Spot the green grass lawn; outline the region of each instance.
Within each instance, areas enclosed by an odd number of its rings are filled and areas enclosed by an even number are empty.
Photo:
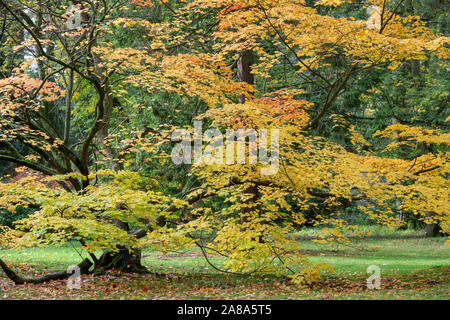
[[[145,250],[143,262],[149,270],[163,274],[162,278],[151,275],[125,275],[111,272],[101,276],[83,276],[82,286],[80,290],[68,290],[63,280],[40,285],[15,286],[0,272],[0,299],[34,298],[57,299],[450,299],[450,246],[444,246],[445,238],[400,238],[398,239],[373,239],[353,240],[348,244],[336,247],[317,243],[310,240],[301,240],[301,247],[312,262],[328,263],[336,267],[335,272],[325,274],[324,278],[311,289],[299,289],[284,279],[269,275],[250,276],[239,276],[220,273],[207,264],[201,253],[197,250],[164,254]],[[20,251],[4,250],[0,251],[0,257],[25,275],[34,275],[61,269],[81,261],[79,246],[68,245],[59,247],[26,249]],[[366,289],[367,267],[371,265],[378,265],[381,270],[381,290]],[[212,260],[220,266],[220,258],[212,256]]]

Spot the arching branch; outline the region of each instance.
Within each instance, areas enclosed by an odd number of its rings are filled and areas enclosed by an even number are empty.
[[[38,284],[48,282],[54,280],[60,280],[69,278],[73,274],[66,271],[62,271],[48,274],[40,277],[34,278],[24,278],[18,274],[13,270],[0,258],[0,267],[4,272],[8,278],[12,280],[16,285],[20,285],[28,283]],[[87,258],[77,265],[80,269],[80,274],[88,274],[92,264],[93,263]]]

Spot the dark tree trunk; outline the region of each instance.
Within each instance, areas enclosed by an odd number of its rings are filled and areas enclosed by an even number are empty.
[[[423,231],[424,231],[427,237],[434,237],[440,235],[440,229],[439,224],[435,223],[430,223],[432,224],[425,224]],[[434,213],[428,212],[424,215],[426,215],[426,217],[431,217],[435,214]]]
[[[47,282],[55,280],[60,280],[69,278],[72,274],[66,271],[57,272],[35,278],[24,278],[18,274],[7,265],[4,261],[0,259],[0,268],[4,271],[8,278],[12,280],[16,285],[20,285],[28,283],[38,284]],[[93,263],[88,259],[84,259],[78,266],[80,269],[80,274],[86,274],[90,273],[90,269]]]
[[[254,60],[254,56],[252,51],[247,50],[243,52],[237,64],[237,74],[238,82],[244,82],[253,85],[254,83],[254,77],[252,73],[251,72],[251,67],[253,64]],[[239,96],[239,103],[243,104],[244,102],[245,104],[245,97],[242,93]]]
[[[140,250],[136,249],[130,250],[126,248],[120,248],[118,252],[104,252],[102,256],[100,257],[97,265],[96,266],[96,271],[115,270],[130,273],[149,273],[149,271],[142,265],[141,260],[142,255]]]
[[[240,60],[239,59],[237,66],[237,74],[238,82],[244,82],[251,85],[254,85],[254,76],[252,72],[251,68],[254,62],[254,55],[251,50],[247,50],[242,53]],[[260,207],[258,206],[254,207],[254,203],[258,201],[259,197],[259,191],[257,185],[253,185],[244,190],[244,194],[248,195],[251,197],[244,202],[244,207],[242,208],[241,223],[243,224],[249,221],[249,216],[251,212],[255,210],[260,211]],[[245,103],[245,97],[243,94],[239,94],[238,100],[241,104]],[[262,236],[258,241],[263,242]]]
[[[78,266],[80,269],[80,274],[92,274],[97,275],[109,270],[115,270],[130,273],[150,273],[141,263],[141,254],[140,250],[134,250],[131,252],[127,249],[123,248],[116,252],[105,252],[98,260],[95,265],[88,259],[83,260]],[[0,259],[0,270],[3,270],[7,277],[13,281],[17,285],[28,284],[40,284],[55,280],[60,280],[67,279],[73,274],[66,271],[55,272],[42,276],[34,278],[24,278],[8,266],[4,261]],[[90,270],[92,266],[94,270]]]
[[[254,83],[254,77],[251,71],[251,67],[254,61],[254,56],[252,51],[248,50],[242,52],[241,56],[237,64],[237,74],[238,82],[244,82],[253,85]],[[251,204],[258,200],[258,186],[251,186],[244,191],[245,194],[251,195],[251,197],[245,202],[246,206],[242,210],[241,223],[245,223],[248,219],[247,214],[254,209]],[[245,96],[241,93],[238,98],[240,104],[245,103]]]
[[[141,264],[141,251],[137,249],[131,248],[133,249],[127,248],[119,245],[117,246],[118,252],[105,251],[100,258],[96,262],[96,272],[100,272],[103,270],[109,270],[111,269],[125,272],[134,273],[148,273],[147,269]],[[124,222],[114,218],[110,222],[118,228],[127,232],[130,232],[129,225]],[[119,205],[117,209],[121,210],[126,209]]]
[[[440,231],[439,233],[440,228],[439,228],[438,224],[426,224],[423,230],[424,230],[427,237],[434,237],[440,235]]]

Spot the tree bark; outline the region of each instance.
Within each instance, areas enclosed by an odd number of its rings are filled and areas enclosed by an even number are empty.
[[[435,223],[430,223],[432,224],[425,224],[423,230],[425,233],[427,237],[434,237],[440,235],[440,229],[439,224]],[[428,217],[432,217],[435,214],[431,212],[428,212],[424,214],[428,219]]]
[[[245,50],[242,54],[237,64],[237,74],[238,82],[244,82],[251,85],[254,85],[254,76],[251,71],[251,68],[254,62],[254,53],[250,50]],[[257,184],[249,187],[244,190],[244,194],[248,195],[251,197],[244,202],[244,206],[241,211],[241,223],[243,224],[249,221],[249,216],[253,210],[261,210],[258,206],[255,207],[254,203],[256,203],[259,197],[259,192]],[[245,103],[245,96],[239,93],[238,102],[242,104]],[[261,237],[258,241],[262,241]]]
[[[252,51],[248,50],[247,50],[242,53],[242,54],[237,64],[237,74],[238,82],[244,82],[253,85],[254,83],[254,77],[252,73],[251,72],[251,66],[253,65],[254,61],[254,56]],[[245,97],[243,94],[239,94],[238,102],[242,104],[245,103]]]
[[[34,278],[25,278],[16,273],[15,271],[8,267],[8,266],[4,261],[0,259],[0,268],[4,271],[8,278],[12,280],[16,285],[20,285],[28,283],[37,284],[48,282],[54,280],[60,280],[69,278],[73,274],[66,271],[62,271],[49,274],[40,277]],[[89,269],[92,267],[92,263],[89,259],[85,259],[80,263],[78,265],[81,274],[86,274],[90,273]]]
[[[111,270],[115,270],[130,273],[149,273],[146,267],[141,264],[141,251],[137,249],[132,249],[131,251],[127,248],[120,248],[118,252],[104,252],[102,256],[99,258],[99,262],[96,266],[96,272],[100,271]]]

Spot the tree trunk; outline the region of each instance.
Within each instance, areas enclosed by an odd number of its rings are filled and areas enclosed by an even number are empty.
[[[423,230],[425,233],[427,237],[434,237],[440,235],[440,229],[438,224],[434,223],[435,224],[427,224],[425,225]]]
[[[247,50],[242,53],[240,60],[239,59],[237,66],[237,76],[239,82],[244,82],[251,85],[254,85],[254,76],[251,71],[251,68],[254,62],[254,55],[251,50]],[[244,190],[244,194],[248,195],[251,197],[244,202],[244,206],[241,211],[241,224],[249,222],[251,212],[255,210],[259,212],[262,209],[254,204],[259,200],[259,192],[257,184],[249,187]],[[238,103],[245,104],[245,96],[241,93],[238,98]],[[265,242],[264,241],[261,236],[257,239],[261,243]]]
[[[68,279],[72,274],[66,271],[57,272],[53,273],[43,276],[35,278],[24,278],[18,274],[10,268],[8,266],[4,261],[0,259],[0,268],[4,271],[8,278],[12,280],[16,285],[20,285],[28,283],[38,284],[56,280]],[[89,259],[84,259],[78,266],[80,269],[80,274],[89,274],[92,263]]]
[[[425,233],[427,237],[434,237],[440,235],[440,229],[439,224],[435,223],[427,224],[426,222],[423,230]],[[424,214],[428,219],[428,217],[432,217],[435,214],[431,212],[428,212]]]
[[[252,51],[246,49],[242,54],[237,64],[237,74],[238,82],[244,82],[253,85],[254,83],[254,77],[251,71],[251,67],[254,61],[254,56]],[[244,223],[248,221],[248,213],[254,210],[252,203],[256,202],[259,194],[257,185],[247,188],[244,192],[244,194],[252,195],[249,199],[245,201],[245,205],[242,209],[241,223]],[[240,104],[245,103],[245,97],[243,94],[239,94],[238,100]]]
[[[243,52],[241,57],[238,62],[237,67],[237,74],[238,82],[244,82],[253,85],[254,83],[254,77],[252,73],[251,72],[251,66],[253,65],[254,59],[253,51],[247,50]],[[239,96],[239,103],[243,104],[244,102],[245,104],[245,97],[242,93]]]
[[[96,272],[110,270],[110,269],[130,273],[149,273],[146,267],[141,264],[141,251],[137,249],[130,250],[126,248],[120,248],[118,252],[104,252],[102,256],[99,259],[98,265],[96,265]]]

